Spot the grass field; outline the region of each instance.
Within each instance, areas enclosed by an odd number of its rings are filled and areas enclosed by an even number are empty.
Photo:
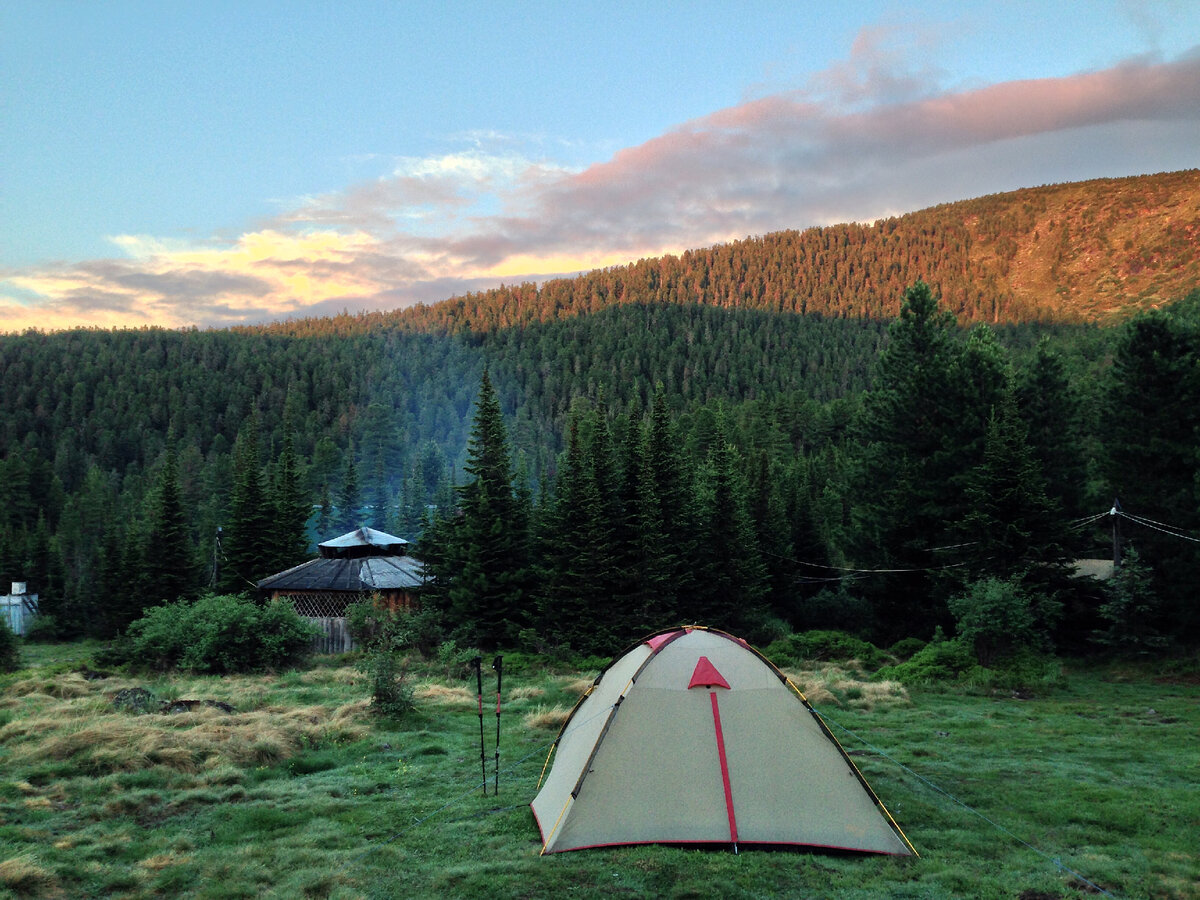
[[[558,723],[594,674],[506,668],[499,795],[482,796],[475,689],[462,673],[428,667],[417,672],[417,713],[398,723],[371,717],[363,678],[347,660],[331,659],[302,671],[251,677],[84,678],[89,647],[25,647],[29,668],[0,680],[0,896],[41,897],[661,897],[1068,898],[1104,891],[1125,898],[1200,898],[1200,689],[1195,678],[1113,668],[1069,670],[1062,684],[1028,698],[958,689],[917,690],[863,683],[838,668],[794,674],[922,856],[918,859],[745,850],[741,853],[649,846],[539,856],[540,840],[528,805]],[[157,700],[217,700],[235,711],[199,703],[178,713],[158,713]],[[146,689],[156,701],[147,713],[112,703]],[[489,707],[485,722],[490,782],[496,722]]]

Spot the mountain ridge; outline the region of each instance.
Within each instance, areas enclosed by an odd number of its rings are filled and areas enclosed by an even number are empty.
[[[591,313],[625,303],[685,303],[853,318],[890,318],[897,314],[903,289],[918,279],[926,280],[962,324],[1040,322],[1111,324],[1179,298],[1200,282],[1200,169],[1039,186],[943,204],[867,224],[853,223],[783,231],[543,282],[509,285],[400,310],[281,322],[233,329],[299,336],[356,332],[381,327],[448,333],[491,330]]]

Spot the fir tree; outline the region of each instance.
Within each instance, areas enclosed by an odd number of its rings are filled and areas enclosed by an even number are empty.
[[[148,517],[148,526],[142,551],[146,591],[144,608],[195,597],[198,592],[198,572],[187,520],[179,492],[177,457],[173,446],[168,446],[159,474]]]
[[[360,517],[362,501],[354,455],[353,445],[347,451],[345,467],[340,491],[336,499],[335,510],[335,528],[340,533],[346,533],[359,528],[362,523]]]
[[[514,639],[529,620],[527,550],[513,526],[515,511],[511,468],[502,413],[487,370],[482,377],[468,449],[466,473],[473,479],[460,489],[460,515],[448,528],[439,531],[447,543],[433,553],[436,577],[447,583],[446,600],[451,624],[463,638],[489,650]]]
[[[307,524],[312,512],[312,505],[303,486],[304,480],[295,452],[292,433],[288,430],[285,434],[280,456],[277,462],[272,494],[274,555],[271,567],[272,572],[279,571],[301,564],[308,558],[309,543]]]
[[[237,593],[253,589],[256,581],[272,573],[271,563],[274,558],[274,541],[272,531],[272,512],[265,487],[260,456],[257,418],[251,418],[243,427],[234,449],[233,485],[231,490],[229,515],[222,542],[221,589],[226,592]]]

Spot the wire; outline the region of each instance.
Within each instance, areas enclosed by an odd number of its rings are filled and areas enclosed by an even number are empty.
[[[1175,531],[1167,530],[1173,526],[1159,527],[1162,523],[1155,523],[1151,520],[1136,517],[1122,511],[1116,514],[1135,523],[1174,537],[1196,543],[1200,543],[1200,539],[1195,538]]]

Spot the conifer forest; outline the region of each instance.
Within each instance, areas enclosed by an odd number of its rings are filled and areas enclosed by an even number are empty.
[[[430,577],[421,603],[441,635],[471,646],[606,657],[646,632],[685,621],[725,628],[762,644],[802,629],[841,629],[884,645],[942,634],[970,635],[980,661],[1024,649],[1086,654],[1115,648],[1147,654],[1200,639],[1194,588],[1200,559],[1200,303],[1195,224],[1179,220],[1153,235],[1113,238],[1130,204],[1150,207],[1197,188],[1195,172],[1050,188],[944,206],[885,222],[777,234],[537,285],[519,285],[399,312],[303,320],[235,330],[85,330],[0,336],[0,582],[25,581],[41,596],[42,630],[61,637],[115,637],[152,606],[205,593],[253,591],[255,581],[312,557],[317,543],[364,524],[411,540]],[[1123,559],[1107,582],[1079,576],[1076,559]],[[1086,241],[1102,242],[1094,272],[1080,269]],[[1033,263],[1050,290],[1027,291]]]

